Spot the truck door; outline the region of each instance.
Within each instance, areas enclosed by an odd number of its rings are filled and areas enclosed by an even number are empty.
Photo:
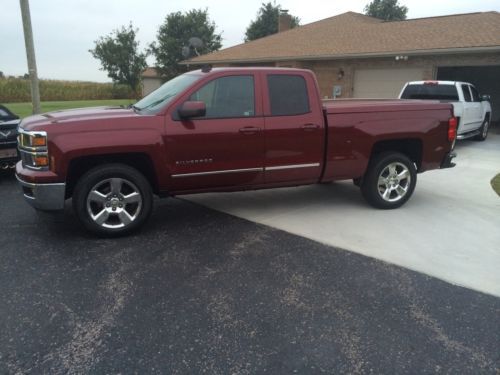
[[[474,104],[472,101],[472,96],[468,84],[462,84],[461,89],[463,93],[464,101],[463,106],[464,106],[462,118],[462,122],[461,131],[468,132],[475,129],[475,117],[477,116],[476,112],[474,108]]]
[[[260,84],[255,74],[227,74],[207,82],[190,95],[186,101],[203,101],[206,106],[206,116],[187,119],[167,119],[166,145],[171,173],[170,189],[174,191],[199,190],[209,190],[213,188],[232,188],[239,189],[263,182],[264,150],[264,120],[262,116],[262,103],[257,100]]]
[[[263,82],[264,89],[265,139],[266,150],[265,155],[265,184],[276,184],[305,183],[318,181],[321,172],[324,152],[325,130],[322,109],[315,81],[310,75],[296,74],[288,72],[278,73],[266,73]]]
[[[481,126],[484,119],[483,116],[483,111],[480,97],[478,92],[475,87],[471,85],[470,87],[472,99],[472,103],[471,103],[473,110],[474,111],[472,111],[474,124],[473,129],[477,129]]]

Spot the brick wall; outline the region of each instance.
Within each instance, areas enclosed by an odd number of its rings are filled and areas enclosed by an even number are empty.
[[[407,60],[402,60],[396,61],[394,57],[390,58],[376,58],[349,60],[339,60],[278,62],[276,66],[286,66],[300,68],[305,68],[313,70],[317,76],[322,96],[331,96],[333,85],[343,85],[343,93],[342,97],[347,98],[352,97],[355,69],[381,69],[386,68],[390,69],[407,68],[422,68],[424,72],[423,80],[432,79],[436,79],[437,67],[452,66],[467,66],[500,65],[500,53],[492,53],[490,54],[448,55],[426,56],[417,57],[409,56]],[[344,77],[339,80],[338,75],[340,68],[344,73]]]

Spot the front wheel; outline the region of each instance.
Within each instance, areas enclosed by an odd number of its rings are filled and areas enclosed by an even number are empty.
[[[152,207],[152,193],[150,185],[144,176],[134,168],[120,164],[109,164],[91,169],[79,179],[73,194],[73,207],[76,214],[79,219],[87,229],[99,235],[106,236],[115,236],[127,234],[141,226],[151,213]]]
[[[490,123],[489,117],[486,117],[484,120],[482,125],[480,129],[480,134],[479,134],[474,138],[479,141],[483,141],[486,140],[488,134]]]
[[[361,190],[364,197],[373,207],[384,209],[393,209],[402,206],[411,196],[416,186],[417,174],[415,165],[410,159],[401,153],[392,152],[379,154],[371,161],[366,174],[362,181]]]

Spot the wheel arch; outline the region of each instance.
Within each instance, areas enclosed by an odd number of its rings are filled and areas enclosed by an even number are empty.
[[[76,157],[69,162],[66,184],[66,199],[72,196],[75,186],[79,179],[88,171],[100,165],[110,164],[114,163],[126,165],[135,169],[145,177],[150,184],[152,189],[156,195],[159,191],[159,186],[153,162],[148,154],[144,153],[115,153],[111,154],[104,154]]]
[[[382,153],[393,152],[397,152],[406,155],[416,166],[417,172],[421,168],[423,152],[423,143],[421,139],[415,138],[404,138],[406,139],[401,139],[383,140],[375,143],[372,148],[370,156],[370,160],[372,160],[378,155]]]

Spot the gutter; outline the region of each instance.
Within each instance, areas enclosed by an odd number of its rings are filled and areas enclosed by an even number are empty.
[[[210,59],[199,61],[186,60],[179,63],[181,65],[199,65],[225,63],[260,63],[273,62],[296,61],[341,60],[349,59],[391,57],[398,55],[417,56],[453,54],[472,53],[489,53],[500,52],[500,46],[493,46],[491,47],[476,47],[454,48],[430,49],[382,52],[345,54],[329,55],[275,57],[270,56],[262,58],[238,59],[219,59],[221,60]]]

